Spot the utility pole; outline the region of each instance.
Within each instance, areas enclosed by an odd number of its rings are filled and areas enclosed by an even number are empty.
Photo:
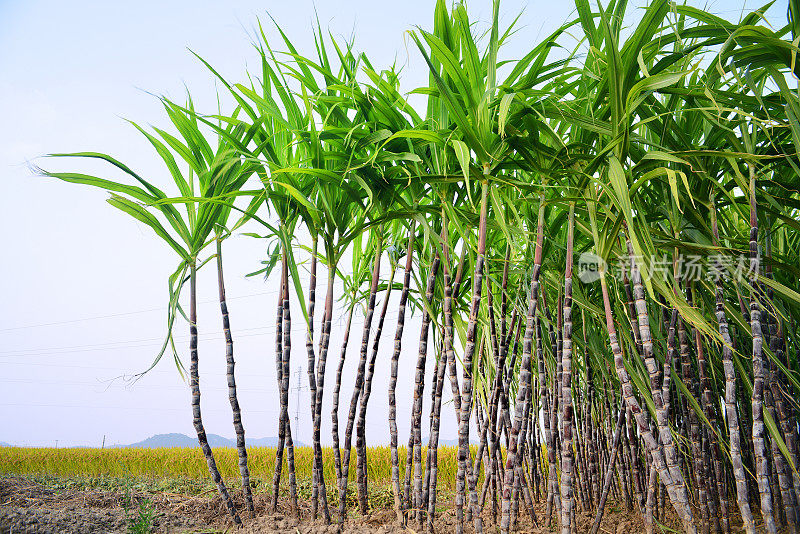
[[[104,449],[105,440],[106,436],[104,435],[103,437],[101,449]]]
[[[297,384],[295,388],[296,403],[295,422],[295,428],[292,434],[294,441],[300,441],[300,429],[299,425],[300,415],[300,391],[307,388],[303,385],[302,378],[302,366],[298,366],[297,371]]]
[[[302,384],[301,375],[302,367],[298,365],[297,377],[296,400],[295,428],[294,436],[299,436],[299,431],[300,397],[300,392]]]

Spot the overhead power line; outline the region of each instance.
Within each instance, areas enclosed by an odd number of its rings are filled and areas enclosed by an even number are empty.
[[[0,351],[0,359],[20,357],[52,356],[85,352],[113,350],[159,346],[163,343],[164,337],[151,338],[94,344],[54,347],[42,347],[4,351]],[[265,326],[240,329],[234,329],[234,342],[238,339],[243,338],[274,335],[275,326]],[[201,334],[200,341],[204,342],[216,340],[224,332],[220,330]],[[305,323],[301,322],[290,329],[294,333],[302,333],[306,331]],[[174,337],[173,341],[177,344],[188,341],[189,337]],[[384,329],[380,339],[392,337],[394,333]],[[241,335],[237,332],[250,332]],[[252,332],[257,330],[261,332]]]
[[[154,312],[157,311],[166,311],[167,307],[158,307],[140,310],[95,316],[77,319],[25,325],[5,328],[0,329],[0,332],[6,332],[26,329],[56,326],[98,320],[107,319]],[[275,291],[268,291],[245,295],[231,297],[227,297],[227,301],[265,295],[274,294],[278,292],[276,289]],[[199,304],[205,304],[219,301],[215,299],[199,301]]]
[[[96,409],[100,408],[116,410],[155,411],[159,412],[164,411],[185,412],[190,410],[189,405],[185,408],[172,408],[160,406],[151,408],[139,406],[117,406],[101,405],[79,404],[64,404],[34,403],[0,403],[0,406],[33,407],[61,408],[76,409]],[[253,410],[248,410],[248,413],[263,413],[276,414],[279,412],[274,409],[255,409]],[[204,408],[203,411],[220,412],[229,412],[231,408]]]

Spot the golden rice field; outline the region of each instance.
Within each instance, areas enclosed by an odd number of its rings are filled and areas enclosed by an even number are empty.
[[[208,469],[200,448],[57,448],[4,447],[0,451],[0,475],[46,475],[65,478],[76,477],[120,477],[174,479],[208,479]],[[391,465],[390,448],[386,446],[368,447],[368,462],[367,471],[369,483],[384,486],[391,483]],[[252,478],[267,481],[272,481],[275,464],[275,448],[267,447],[248,448],[248,462]],[[457,470],[457,447],[440,447],[438,454],[438,473],[439,487],[444,490],[453,489]],[[220,471],[224,478],[234,481],[239,477],[236,448],[215,448],[214,452]],[[312,447],[300,447],[295,449],[296,475],[299,481],[310,480],[313,452]],[[335,481],[333,451],[331,447],[323,447],[325,481]],[[405,473],[406,447],[399,447],[401,484]],[[349,479],[355,480],[356,462],[351,462]],[[426,449],[422,448],[423,465],[426,457]],[[286,472],[286,455],[284,455],[284,472]]]

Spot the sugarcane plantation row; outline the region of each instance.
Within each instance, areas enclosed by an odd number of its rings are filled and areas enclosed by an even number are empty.
[[[530,526],[597,533],[612,502],[640,517],[647,532],[796,532],[800,521],[800,429],[797,423],[800,393],[800,80],[800,1],[790,0],[781,28],[766,23],[765,7],[722,18],[693,5],[657,0],[635,10],[624,0],[575,0],[572,18],[551,34],[536,38],[493,0],[490,21],[474,21],[464,4],[437,0],[430,25],[409,29],[405,40],[429,80],[423,87],[401,87],[401,67],[373,64],[356,40],[337,39],[318,24],[305,35],[288,35],[268,17],[256,26],[257,67],[232,80],[198,56],[229,105],[208,109],[162,97],[166,127],[137,127],[163,165],[162,176],[137,175],[136,165],[99,152],[54,154],[40,163],[39,175],[107,190],[109,203],[144,226],[174,252],[175,269],[164,274],[169,286],[167,335],[157,359],[181,359],[172,335],[189,327],[188,372],[194,428],[212,479],[233,523],[245,526],[255,512],[245,432],[237,394],[234,343],[225,292],[225,276],[251,274],[279,281],[277,308],[263,315],[275,324],[273,402],[280,406],[269,502],[297,516],[307,499],[314,522],[343,525],[351,513],[369,514],[367,420],[388,418],[392,500],[396,524],[434,533],[443,475],[438,466],[442,420],[458,423],[455,468],[450,476],[456,533],[500,530],[503,534]],[[216,273],[241,489],[228,488],[206,437],[201,406],[197,273],[202,268]],[[298,496],[298,468],[288,409],[297,361],[306,364],[312,438],[310,497]],[[262,268],[222,261],[227,239],[247,240],[265,253]],[[331,344],[331,326],[340,311],[346,319],[342,346]],[[504,55],[510,37],[527,42],[522,58]],[[87,157],[108,166],[108,174],[83,174]],[[369,409],[371,397],[388,394],[388,413]],[[374,381],[376,361],[391,368],[388,384]],[[415,369],[413,384],[397,383],[399,367]],[[330,421],[332,449],[323,451],[323,418]],[[411,420],[398,423],[398,404],[408,399]],[[343,379],[344,364],[357,360],[356,380]],[[314,43],[313,58],[298,53],[298,43]],[[575,513],[590,513],[594,522],[579,525]],[[394,333],[394,344],[380,343],[384,328]],[[421,327],[403,329],[412,313]],[[357,500],[347,502],[353,483]]]

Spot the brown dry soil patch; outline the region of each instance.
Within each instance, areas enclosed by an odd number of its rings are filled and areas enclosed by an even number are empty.
[[[235,529],[218,496],[212,491],[193,496],[162,492],[145,494],[96,488],[52,489],[30,478],[5,476],[0,478],[0,534],[43,533],[127,533],[135,525],[152,524],[150,532],[169,533],[202,533],[239,532],[243,534],[273,532],[299,534],[316,534],[340,532],[337,525],[324,525],[321,520],[311,521],[309,504],[302,502],[299,518],[290,512],[285,502],[279,502],[278,513],[272,512],[271,502],[266,493],[256,493],[256,517],[250,518],[246,512],[242,515],[245,525],[244,529]],[[345,522],[341,532],[354,534],[399,533],[424,532],[415,522],[406,527],[398,526],[393,510],[381,509],[364,516],[355,514]],[[608,503],[600,532],[604,534],[631,534],[645,531],[639,516],[622,510],[613,503]],[[451,502],[444,502],[434,526],[438,533],[449,534],[455,530],[455,512]],[[544,533],[557,530],[534,526],[525,507],[521,504],[517,532]],[[594,515],[577,511],[576,518],[579,533],[589,532]],[[486,532],[496,532],[488,502],[483,517]],[[534,508],[541,524],[545,512],[545,503],[537,503]],[[237,508],[244,511],[244,503],[240,492],[236,492]],[[674,518],[668,515],[667,525],[676,528]],[[150,514],[145,522],[140,520],[142,510]],[[466,526],[465,532],[473,532],[471,521]]]

